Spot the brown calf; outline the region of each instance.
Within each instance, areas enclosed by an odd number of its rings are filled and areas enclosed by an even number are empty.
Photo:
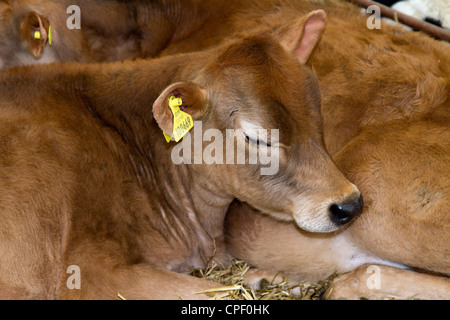
[[[383,25],[381,30],[368,30],[365,19],[357,8],[342,1],[335,0],[321,1],[224,1],[217,0],[202,8],[200,4],[179,2],[171,12],[166,6],[163,21],[170,15],[181,30],[191,30],[172,42],[171,32],[166,24],[158,25],[157,32],[148,30],[166,42],[161,54],[168,54],[201,49],[222,41],[225,35],[240,35],[262,26],[276,26],[282,21],[290,20],[312,9],[324,8],[329,16],[328,27],[319,46],[308,63],[317,72],[324,96],[323,106],[325,145],[346,175],[362,189],[367,201],[364,215],[345,232],[335,236],[318,237],[300,232],[293,226],[282,225],[259,216],[254,221],[246,222],[233,216],[238,221],[230,231],[230,248],[234,253],[260,267],[275,271],[282,270],[294,277],[322,278],[335,271],[348,271],[366,262],[394,263],[449,274],[448,265],[449,223],[445,213],[449,205],[448,156],[447,132],[449,123],[449,111],[448,45],[398,28]],[[264,228],[281,238],[282,248],[275,247],[275,240],[268,243],[261,238],[253,239],[253,248],[244,248],[239,240],[245,233],[259,235],[252,229]],[[150,44],[153,37],[147,36],[144,40]]]
[[[332,235],[315,235],[303,232],[291,225],[277,222],[272,219],[249,214],[252,209],[236,205],[228,221],[229,248],[233,254],[259,268],[275,272],[283,271],[295,281],[306,278],[318,280],[336,272],[349,271],[363,264],[388,264],[450,275],[450,221],[448,213],[450,197],[450,47],[448,43],[435,41],[426,36],[383,24],[381,30],[368,30],[365,19],[356,8],[346,12],[330,8],[328,24],[319,44],[308,62],[316,72],[322,89],[325,145],[338,166],[351,181],[360,188],[365,200],[365,205],[362,215],[343,231]],[[381,297],[450,299],[450,284],[448,278],[425,275],[417,275],[395,268],[381,267],[381,288],[368,288],[367,281],[371,275],[370,268],[366,265],[336,284],[328,298]],[[271,234],[270,240],[262,234]]]
[[[325,24],[325,14],[318,10],[273,33],[265,32],[205,52],[177,55],[155,60],[99,65],[54,65],[10,69],[0,75],[1,162],[0,169],[0,298],[68,298],[115,299],[119,293],[126,298],[203,298],[194,293],[217,285],[182,274],[191,268],[205,266],[211,258],[224,262],[229,258],[223,243],[223,222],[230,203],[237,197],[268,214],[287,220],[293,220],[306,229],[316,231],[336,230],[360,210],[360,193],[337,169],[323,148],[321,135],[320,98],[317,82],[312,72],[297,61],[305,61],[316,44]],[[193,132],[193,140],[211,128],[225,135],[233,128],[248,138],[238,140],[235,151],[243,150],[249,153],[244,164],[173,164],[171,160],[178,144],[166,142],[161,131],[172,132],[172,116],[167,103],[172,95],[182,99],[181,110],[202,122],[203,130]],[[271,154],[278,150],[279,169],[271,175],[260,176],[261,162],[249,163],[250,155],[270,147]],[[255,136],[251,126],[280,129],[279,135]],[[328,183],[316,184],[310,176],[318,176]],[[203,140],[199,149],[205,152],[207,145]]]

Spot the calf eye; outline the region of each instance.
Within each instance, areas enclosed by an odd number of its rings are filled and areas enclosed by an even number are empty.
[[[247,134],[244,131],[244,136],[246,140],[246,142],[256,146],[271,146],[270,143],[267,142],[263,140],[258,137],[251,136]]]

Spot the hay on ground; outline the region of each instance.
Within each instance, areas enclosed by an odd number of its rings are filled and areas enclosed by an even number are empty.
[[[214,264],[204,269],[194,269],[191,275],[201,278],[219,283],[223,285],[213,289],[201,292],[209,295],[214,299],[237,300],[318,300],[321,296],[328,288],[335,275],[333,275],[324,281],[320,281],[316,283],[304,282],[293,284],[284,279],[280,283],[270,282],[265,283],[262,289],[253,289],[247,286],[244,281],[244,275],[250,269],[249,265],[242,261],[234,260],[228,267],[224,267]]]

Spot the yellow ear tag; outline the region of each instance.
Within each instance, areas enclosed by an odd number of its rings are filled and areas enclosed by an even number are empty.
[[[182,99],[171,96],[169,99],[169,106],[173,114],[174,121],[173,126],[173,136],[176,142],[178,142],[193,128],[194,124],[193,120],[191,115],[183,111],[178,107],[182,105]],[[171,142],[171,136],[163,132],[167,142]]]
[[[48,33],[48,42],[51,47],[52,44],[52,33],[51,26],[49,26]]]
[[[163,131],[163,133],[168,144],[170,142],[172,138],[171,137],[171,136],[167,134]]]
[[[33,36],[34,38],[35,39],[41,40],[39,39],[41,39],[41,35],[40,31],[35,31]]]

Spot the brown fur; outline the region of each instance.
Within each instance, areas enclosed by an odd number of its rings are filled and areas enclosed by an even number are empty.
[[[371,31],[365,28],[365,19],[354,13],[341,13],[337,10],[330,10],[328,26],[309,63],[317,73],[323,94],[323,107],[325,144],[339,167],[349,179],[361,189],[365,202],[363,214],[343,232],[330,236],[322,236],[300,232],[291,226],[259,217],[257,221],[246,212],[240,216],[241,207],[234,210],[228,226],[231,252],[260,268],[276,272],[282,270],[296,280],[302,278],[319,279],[335,271],[349,271],[363,263],[392,263],[450,275],[449,265],[450,222],[447,213],[450,202],[449,130],[450,90],[448,44],[432,40],[425,36],[386,25],[380,30]],[[419,285],[425,298],[450,298],[449,282],[437,277],[425,276],[431,278]],[[401,285],[402,270],[397,269],[398,279],[396,297],[408,298],[411,293],[407,285]],[[357,271],[353,278],[363,284],[369,275]],[[429,283],[442,289],[439,295],[430,294]],[[357,287],[349,297],[364,297],[366,293],[357,291]],[[260,234],[271,234],[275,237],[269,240]],[[383,289],[389,291],[389,282],[385,280]],[[337,294],[329,297],[345,297]],[[345,33],[345,40],[340,36]],[[251,231],[254,227],[258,232]]]
[[[229,235],[231,252],[255,265],[275,272],[283,270],[297,279],[302,275],[311,278],[323,277],[335,271],[348,271],[365,262],[401,265],[450,275],[449,265],[450,222],[446,213],[450,204],[449,139],[446,133],[449,127],[450,89],[448,43],[435,41],[424,35],[406,31],[384,23],[381,30],[368,30],[366,20],[354,6],[338,1],[327,1],[325,6],[318,2],[280,1],[249,3],[247,8],[238,7],[231,18],[234,33],[239,34],[262,25],[275,26],[282,20],[286,21],[307,10],[320,7],[327,11],[328,27],[308,63],[317,72],[323,96],[324,137],[326,147],[346,176],[362,189],[366,198],[364,214],[342,233],[331,237],[288,231],[291,227],[259,216],[257,222],[250,215],[230,219]],[[165,50],[164,54],[208,45],[207,39],[203,42],[188,41],[173,44]],[[449,285],[431,276],[432,282],[445,288]],[[403,297],[408,297],[408,287],[403,285]],[[251,232],[255,224],[260,225],[259,232]],[[426,297],[427,285],[421,286]],[[274,238],[267,238],[264,234],[271,234]],[[248,234],[255,235],[248,240]],[[312,262],[319,259],[318,265]],[[398,270],[400,280],[402,271]],[[298,254],[293,254],[296,247]]]
[[[303,45],[301,37],[323,30],[303,31],[310,22],[323,21],[323,12],[314,12],[290,25],[299,38],[289,47],[279,45],[290,32],[258,34],[208,51],[172,56],[155,60],[99,65],[64,64],[10,69],[0,75],[1,100],[0,215],[0,298],[115,299],[119,293],[127,299],[206,298],[194,293],[218,285],[185,275],[193,267],[203,267],[212,259],[224,262],[230,258],[225,248],[223,230],[224,218],[230,204],[236,197],[247,201],[270,215],[282,216],[310,228],[324,231],[338,228],[324,205],[337,201],[356,201],[360,195],[330,160],[322,144],[319,94],[317,81],[311,71],[299,63],[293,53]],[[182,98],[184,111],[203,122],[203,128],[238,129],[243,120],[256,121],[264,128],[280,128],[280,169],[275,175],[260,178],[259,165],[214,164],[174,165],[169,157],[176,143],[166,143],[160,129],[167,130],[166,111],[168,97],[173,94]],[[81,288],[70,289],[67,285],[69,265],[80,267]],[[316,198],[321,208],[305,215],[303,207],[312,205],[291,195]],[[305,176],[314,172],[329,183],[318,186]],[[244,142],[236,147],[253,151],[256,147]],[[260,81],[271,78],[273,82]]]
[[[363,190],[366,202],[364,215],[344,232],[336,235],[314,235],[298,231],[295,227],[277,223],[271,219],[234,213],[229,231],[232,252],[259,267],[275,271],[282,270],[294,277],[321,278],[334,271],[347,271],[365,262],[394,263],[449,274],[449,223],[446,213],[449,203],[448,141],[446,134],[449,123],[449,44],[432,40],[426,36],[383,24],[382,30],[368,30],[358,8],[341,1],[271,1],[226,1],[226,8],[221,1],[208,2],[207,16],[194,15],[200,4],[185,3],[185,7],[172,17],[185,17],[184,22],[197,28],[186,28],[186,24],[179,25],[181,30],[193,30],[172,42],[168,26],[159,25],[157,34],[169,36],[161,54],[192,51],[208,47],[222,41],[225,35],[240,36],[253,29],[275,26],[313,9],[324,8],[328,16],[328,26],[308,64],[313,67],[318,76],[323,95],[323,108],[325,145],[346,175]],[[269,241],[253,231],[257,228],[273,234]],[[243,247],[240,239],[253,235],[251,247]]]
[[[230,3],[216,3],[214,12],[210,10],[210,3],[196,0],[182,0],[156,1],[148,0],[114,1],[106,1],[90,0],[72,1],[0,0],[0,31],[2,35],[0,42],[0,68],[6,69],[13,66],[60,61],[93,62],[118,61],[129,59],[152,57],[156,56],[172,43],[184,40],[197,41],[206,38],[211,31],[215,30],[214,39],[204,41],[216,45],[218,37],[228,35],[224,26],[228,25],[227,18],[236,5],[229,6]],[[30,49],[32,39],[24,38],[19,35],[20,24],[27,23],[27,14],[37,14],[44,20],[48,20],[52,26],[53,42],[51,47],[47,41],[41,48],[42,52],[37,57]],[[75,3],[81,10],[81,29],[67,29],[66,22],[72,14],[66,12],[67,8]],[[36,30],[35,26],[27,26],[27,30]]]

